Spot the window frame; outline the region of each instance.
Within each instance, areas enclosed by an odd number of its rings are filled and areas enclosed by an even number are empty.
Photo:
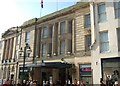
[[[65,29],[66,29],[66,21],[62,21],[60,22],[60,35],[63,35],[65,33]],[[62,27],[62,24],[64,24],[64,26]],[[64,27],[64,28],[63,27]]]
[[[47,38],[49,35],[49,30],[48,26],[44,26],[42,30],[43,30],[42,37],[43,38]]]
[[[99,37],[100,41],[100,53],[103,53],[108,52],[110,47],[109,46],[109,40],[108,35],[108,31],[102,31],[104,32],[100,32],[99,35],[100,39]],[[101,41],[101,37],[103,33],[106,33],[107,35],[107,40],[105,41],[103,41],[103,38]],[[104,50],[103,51],[102,46],[104,46],[104,44],[108,44],[108,49]],[[105,37],[104,36],[104,38],[105,38]]]
[[[65,40],[60,40],[60,55],[65,54]]]
[[[114,2],[114,12],[115,18],[120,18],[120,13],[119,15],[120,11],[120,1],[118,2]],[[116,6],[117,3],[117,8]],[[118,16],[117,14],[118,12]]]
[[[117,35],[118,47],[118,51],[120,51],[120,43],[119,45],[120,41],[120,35],[119,37],[120,33],[118,34],[118,30],[120,32],[120,28],[117,28]]]
[[[106,5],[103,1],[101,4],[100,2],[97,6],[98,12],[98,22],[101,23],[106,21],[107,19],[106,12]],[[102,12],[100,12],[100,6],[102,6],[102,4],[105,8],[104,7],[105,10]],[[106,17],[101,20],[102,17],[100,16],[105,15],[103,16]]]
[[[46,51],[47,47],[46,44],[42,44],[41,50],[42,48],[41,52],[41,56],[44,57],[46,56],[46,53],[47,49]]]
[[[90,50],[90,46],[91,46],[91,35],[90,34],[85,36],[85,50],[88,51]],[[88,42],[90,42],[89,44]],[[88,37],[90,37],[88,38]],[[88,39],[90,39],[88,40]],[[90,40],[90,41],[89,40]]]
[[[89,14],[84,15],[84,27],[87,28],[91,27],[91,23],[90,18],[91,20],[90,16],[90,12]],[[88,21],[89,19],[89,23]]]
[[[26,31],[28,32],[25,32],[25,42],[28,43],[30,42],[30,31]]]

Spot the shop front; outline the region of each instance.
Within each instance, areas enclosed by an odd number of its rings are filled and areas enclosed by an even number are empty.
[[[114,58],[111,58],[101,59],[102,67],[102,76],[103,78],[106,82],[106,84],[110,84],[108,82],[108,80],[111,80],[111,82],[120,81],[120,58],[118,57]],[[116,77],[113,77],[114,76]]]
[[[23,67],[21,67],[19,68],[19,78],[20,80],[29,80],[29,68],[27,67],[24,68],[24,72],[23,72]],[[25,73],[23,74],[23,73]]]
[[[63,63],[59,62],[45,62],[43,63],[29,66],[32,67],[33,75],[32,73],[33,80],[37,80],[38,82],[38,83],[42,84],[48,82],[52,85],[52,84],[56,84],[58,82],[62,84],[61,86],[64,86],[66,84],[66,80],[68,80],[68,79],[72,81],[72,74],[69,73],[69,70],[72,66],[72,64]]]
[[[80,66],[79,70],[80,68],[80,81],[83,80],[85,84],[92,84],[92,73],[91,64],[80,64],[79,68]]]

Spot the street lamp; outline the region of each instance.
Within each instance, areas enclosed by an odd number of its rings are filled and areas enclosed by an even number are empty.
[[[25,60],[27,56],[28,58],[31,52],[32,52],[30,47],[28,43],[26,43],[23,51],[22,46],[19,51],[19,55],[22,56],[23,53],[23,69],[22,74],[23,72],[22,77],[22,82],[23,82],[25,74],[24,75],[25,65]]]

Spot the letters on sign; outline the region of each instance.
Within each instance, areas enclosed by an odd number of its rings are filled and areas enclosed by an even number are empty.
[[[88,72],[86,71],[92,71],[91,68],[81,68],[82,73],[84,71]]]

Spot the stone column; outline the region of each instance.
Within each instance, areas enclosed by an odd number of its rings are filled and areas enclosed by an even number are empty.
[[[72,53],[76,52],[75,51],[75,19],[73,19],[72,22],[72,35],[71,33],[72,37]]]
[[[60,39],[59,41],[60,33],[60,22],[58,22],[58,55],[60,55]]]
[[[67,50],[68,40],[65,38],[67,37],[64,38],[65,42],[65,53],[64,51],[65,55],[67,55]],[[65,33],[69,32],[68,31],[68,20],[66,20],[65,23]]]

